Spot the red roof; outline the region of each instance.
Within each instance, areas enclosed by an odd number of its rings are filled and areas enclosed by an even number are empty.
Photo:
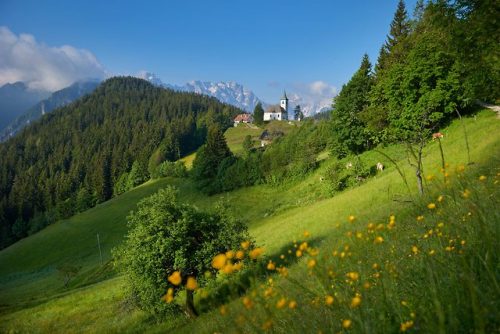
[[[249,114],[238,114],[234,120],[236,122],[251,122],[252,118],[253,117]]]

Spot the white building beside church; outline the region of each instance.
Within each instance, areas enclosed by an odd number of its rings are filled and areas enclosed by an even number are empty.
[[[264,121],[279,120],[279,121],[288,119],[288,101],[289,101],[286,95],[286,92],[284,92],[283,96],[280,101],[280,105],[273,105],[267,108],[267,110],[265,111],[263,119]]]

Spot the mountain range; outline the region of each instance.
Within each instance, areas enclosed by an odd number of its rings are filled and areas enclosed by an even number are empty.
[[[38,102],[48,97],[52,93],[47,91],[32,89],[22,82],[17,82],[13,83],[8,83],[0,87],[0,129],[3,129],[17,117]]]
[[[191,81],[183,85],[173,85],[164,83],[158,76],[153,73],[143,71],[138,74],[137,77],[144,79],[157,86],[173,89],[178,91],[193,92],[208,95],[216,98],[222,102],[233,105],[248,112],[252,112],[259,101],[263,105],[264,109],[271,104],[263,101],[259,98],[250,90],[235,82],[219,82]],[[307,98],[296,93],[288,93],[289,101],[289,113],[291,114],[296,105],[300,105],[305,116],[312,116],[318,113],[331,109],[332,100],[333,96],[325,99],[316,100],[311,98]]]
[[[101,81],[98,80],[91,80],[87,81],[79,81],[65,88],[51,94],[47,98],[46,94],[30,95],[31,99],[22,99],[23,95],[11,97],[10,103],[18,109],[11,108],[17,111],[17,115],[23,106],[23,112],[12,121],[6,127],[0,127],[0,142],[7,140],[32,122],[38,119],[43,115],[55,109],[66,105],[95,90]],[[15,83],[20,87],[25,87],[25,83]],[[9,84],[0,88],[1,91]]]
[[[46,91],[32,90],[23,82],[8,84],[0,87],[0,142],[4,141],[13,136],[27,125],[41,117],[42,115],[60,107],[64,106],[93,91],[99,84],[99,80],[90,80],[77,82],[68,87],[52,93]],[[146,80],[156,86],[183,92],[192,92],[217,98],[220,101],[237,107],[248,112],[252,112],[259,101],[265,109],[269,104],[260,99],[250,90],[236,82],[225,82],[191,81],[183,85],[174,85],[165,83],[153,73],[144,71],[135,76]],[[311,116],[330,109],[331,105],[331,98],[319,99],[303,96],[292,92],[288,94],[289,100],[289,117],[293,118],[293,109],[299,104],[305,116]]]

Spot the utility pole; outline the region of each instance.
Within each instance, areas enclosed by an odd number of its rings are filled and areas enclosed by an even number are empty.
[[[100,263],[102,267],[103,263],[101,248],[99,235],[97,232],[97,240],[99,251],[100,259]]]

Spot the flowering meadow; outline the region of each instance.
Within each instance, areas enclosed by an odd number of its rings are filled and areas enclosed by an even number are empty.
[[[243,242],[240,248],[215,256],[211,265],[219,271],[215,284],[199,289],[194,278],[187,281],[186,289],[195,289],[199,307],[210,312],[196,320],[203,323],[203,331],[214,333],[245,333],[249,332],[300,333],[376,332],[380,333],[419,332],[427,333],[494,332],[500,328],[499,249],[498,242],[500,217],[498,195],[500,176],[498,169],[478,170],[460,165],[453,168],[449,166],[426,178],[428,192],[398,212],[388,212],[386,216],[359,220],[354,211],[351,216],[331,220],[342,233],[342,237],[318,240],[306,230],[278,254],[266,254],[265,249],[250,242]],[[173,284],[180,284],[175,273],[167,279]],[[164,297],[167,302],[176,302],[168,290]]]

